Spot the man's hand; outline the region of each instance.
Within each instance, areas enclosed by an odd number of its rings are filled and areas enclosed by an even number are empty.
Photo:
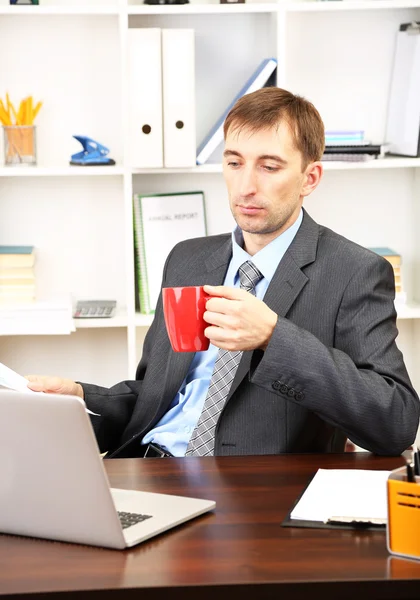
[[[232,351],[245,351],[259,348],[265,350],[267,346],[277,322],[277,314],[273,311],[263,302],[250,293],[242,289],[223,286],[213,286],[205,285],[203,290],[213,298],[207,300],[204,320],[211,325],[205,329],[205,335],[209,338],[211,343],[220,348]]]
[[[25,376],[28,381],[28,388],[34,391],[67,395],[73,395],[78,396],[83,399],[84,398],[83,389],[81,385],[71,380],[57,377],[32,375]]]

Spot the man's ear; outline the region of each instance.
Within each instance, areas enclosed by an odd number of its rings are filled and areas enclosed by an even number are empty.
[[[301,193],[302,196],[309,196],[318,185],[321,180],[323,173],[323,166],[321,161],[316,161],[308,165],[305,171],[305,175]]]

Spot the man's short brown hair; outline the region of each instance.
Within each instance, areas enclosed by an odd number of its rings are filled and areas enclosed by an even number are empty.
[[[324,125],[319,113],[312,103],[300,96],[295,95],[288,91],[277,87],[266,87],[241,97],[233,107],[226,118],[224,125],[224,134],[225,140],[229,130],[239,130],[243,128],[247,128],[254,132],[264,129],[275,128],[282,121],[286,122],[289,126],[293,136],[296,149],[302,154],[302,171],[311,162],[321,160],[325,145],[325,134]]]

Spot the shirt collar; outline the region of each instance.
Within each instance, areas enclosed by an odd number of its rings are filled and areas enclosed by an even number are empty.
[[[242,230],[237,226],[232,233],[232,257],[229,270],[236,279],[239,267],[248,260],[251,260],[267,280],[271,281],[279,263],[293,240],[301,224],[303,217],[303,212],[301,208],[298,218],[288,229],[278,236],[253,256],[249,255],[243,248],[243,237]]]

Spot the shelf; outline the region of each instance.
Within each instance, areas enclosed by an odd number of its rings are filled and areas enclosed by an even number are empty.
[[[131,171],[133,175],[150,174],[183,174],[187,173],[192,174],[201,174],[222,173],[222,164],[205,164],[193,167],[171,168],[148,168],[144,169],[138,168],[132,168]]]
[[[416,168],[420,167],[420,158],[388,157],[381,159],[349,162],[343,161],[323,161],[324,169],[325,170],[383,169],[394,168]],[[203,174],[222,173],[222,164],[205,164],[194,167],[176,168],[131,169],[132,175],[143,174],[174,174],[178,173],[183,174]],[[379,2],[384,0],[375,0]]]
[[[167,15],[178,14],[187,15],[243,13],[271,13],[284,11],[289,12],[319,12],[361,10],[377,10],[407,8],[415,8],[420,7],[420,0],[336,0],[326,1],[314,0],[290,2],[283,2],[281,0],[277,3],[262,3],[254,2],[235,4],[224,4],[216,3],[200,4],[170,5],[132,5],[127,8],[128,15]]]
[[[249,13],[301,12],[320,12],[343,11],[400,9],[407,8],[420,8],[420,0],[333,0],[327,1],[315,0],[292,2],[265,3],[253,2],[234,4],[206,3],[194,3],[179,5],[132,5],[122,8],[114,7],[82,6],[56,6],[52,5],[42,6],[18,6],[0,5],[0,15],[11,15],[15,16],[28,15],[34,16],[47,15],[65,16],[78,15],[94,16],[109,15],[117,16],[121,14],[136,15],[187,15]]]
[[[397,314],[397,318],[406,320],[409,319],[420,319],[420,304],[415,303],[399,304],[397,302],[396,306]]]
[[[154,315],[146,315],[138,313],[136,313],[135,318],[135,323],[136,327],[149,327],[153,321]]]
[[[127,313],[125,309],[117,309],[115,316],[110,318],[92,318],[72,319],[76,329],[90,329],[97,328],[95,329],[114,328],[122,328],[128,326],[128,320]]]
[[[69,166],[56,167],[24,166],[0,167],[0,177],[28,177],[49,176],[53,177],[58,176],[118,176],[124,174],[124,168],[120,166],[92,166],[88,167],[76,166],[67,165]]]
[[[412,303],[405,304],[397,304],[396,308],[398,315],[398,319],[420,319],[420,304]],[[153,320],[154,315],[145,315],[136,313],[135,319],[135,323],[136,327],[149,327]]]
[[[420,167],[420,158],[391,157],[381,158],[364,161],[345,162],[347,161],[323,161],[324,169],[327,170],[331,170],[378,169],[401,168],[416,168]],[[379,2],[382,0],[376,0]]]
[[[60,167],[22,167],[18,166],[8,167],[0,167],[0,177],[36,177],[41,176],[45,177],[68,176],[120,176],[124,174],[125,168],[121,166],[103,166],[81,167],[68,165]],[[399,168],[416,168],[420,167],[420,158],[408,158],[391,157],[383,159],[369,160],[365,162],[325,161],[323,163],[325,170],[355,170]],[[174,168],[149,168],[145,169],[137,168],[132,168],[130,172],[134,175],[167,174],[218,174],[222,173],[222,164],[205,164],[194,167]]]
[[[128,326],[128,319],[125,311],[121,310],[114,318],[100,319],[73,319],[73,323],[76,330],[83,329],[95,329],[124,328]],[[70,332],[64,328],[60,327],[55,328],[46,326],[46,330],[34,320],[33,324],[28,327],[27,331],[23,331],[22,328],[17,328],[14,332],[10,329],[3,331],[1,335],[58,335],[69,334]],[[420,319],[420,304],[402,304],[396,305],[398,315],[398,319]],[[154,315],[145,315],[137,313],[135,317],[135,326],[149,328],[152,322]]]
[[[56,6],[52,5],[48,6],[26,6],[22,5],[18,6],[8,6],[0,5],[0,15],[11,15],[15,16],[28,15],[34,16],[47,15],[92,15],[96,16],[105,15],[118,15],[119,11],[117,7],[107,7],[85,6],[81,5],[77,6]]]
[[[287,12],[323,12],[340,11],[363,10],[381,10],[392,9],[415,8],[420,8],[420,4],[419,0],[329,0],[313,0],[315,1],[290,2],[284,5]]]
[[[251,13],[273,13],[278,11],[282,4],[272,3],[260,3],[254,2],[235,4],[221,4],[219,3],[197,4],[191,3],[192,4],[176,5],[130,5],[127,9],[128,15],[171,15],[176,14],[189,15],[212,14]]]

